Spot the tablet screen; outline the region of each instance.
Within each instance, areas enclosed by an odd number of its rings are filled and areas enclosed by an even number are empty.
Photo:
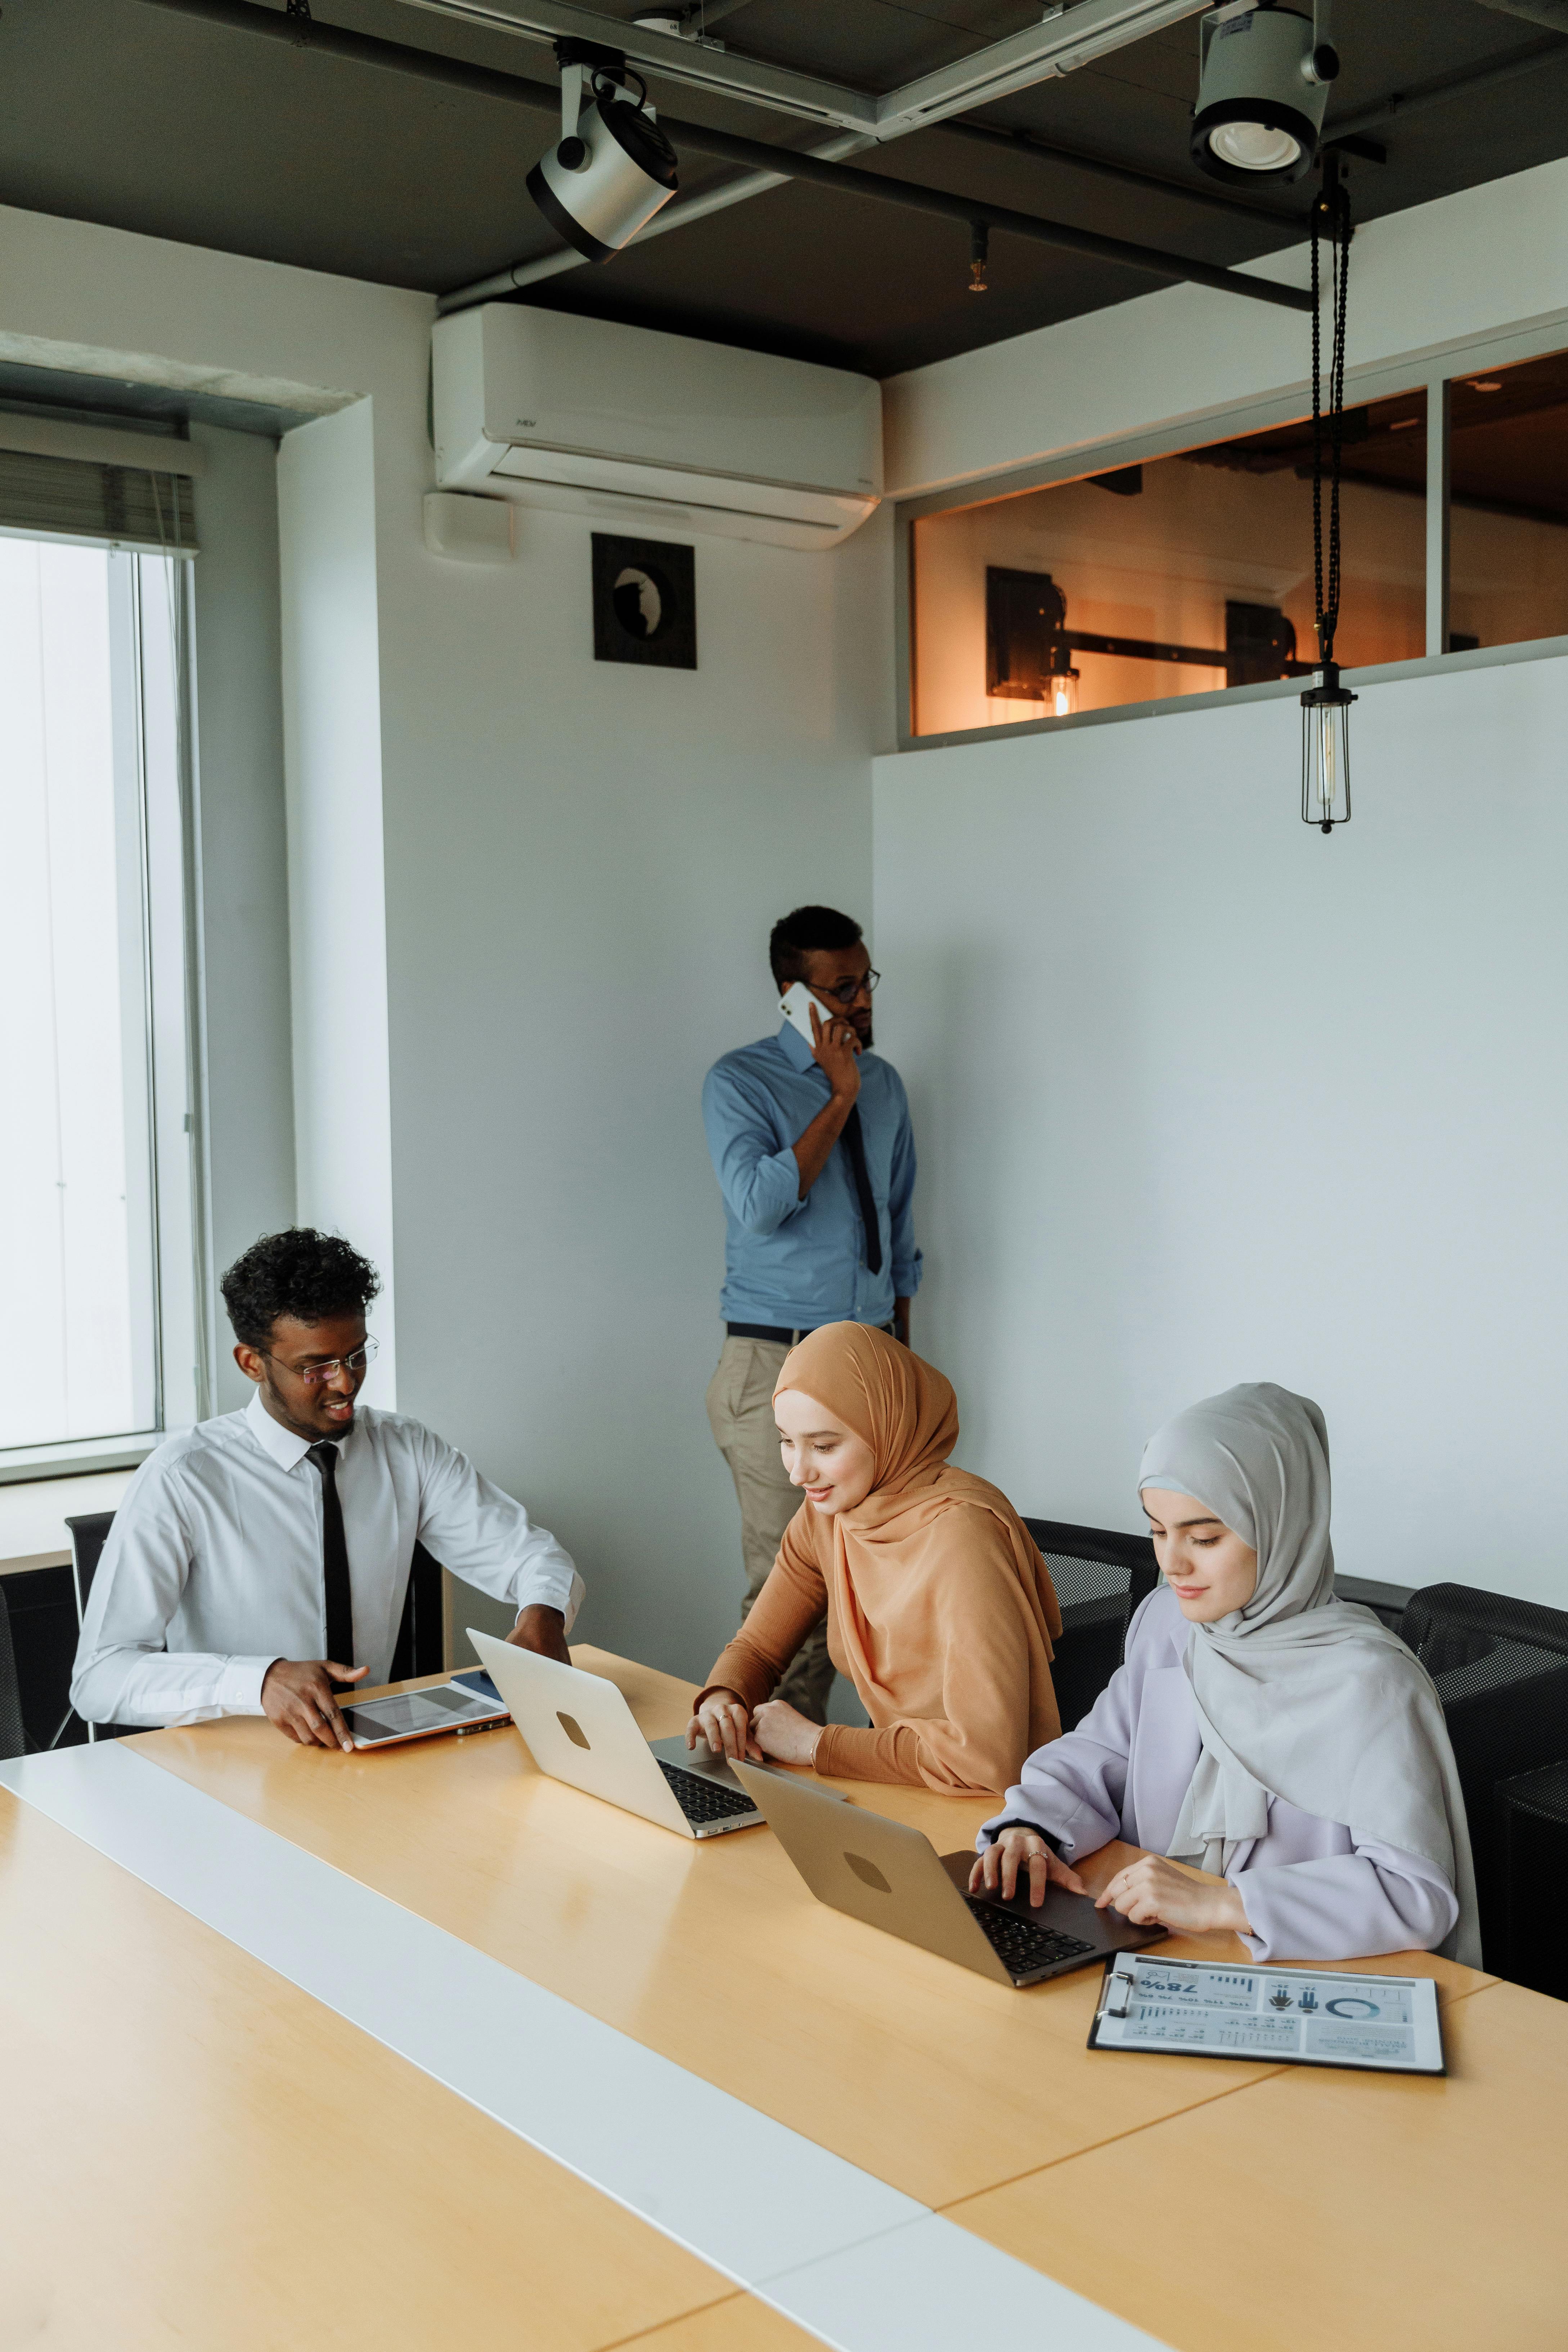
[[[494,1704],[444,1685],[421,1692],[403,1694],[342,1708],[355,1740],[371,1744],[495,1719],[500,1712]]]

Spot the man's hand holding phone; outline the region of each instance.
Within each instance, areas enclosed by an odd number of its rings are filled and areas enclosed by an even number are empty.
[[[813,1058],[828,1079],[831,1097],[793,1146],[799,1171],[799,1196],[803,1201],[823,1169],[858,1096],[860,1082],[858,1059],[861,1045],[852,1021],[819,1005],[811,991],[796,981],[784,993],[781,1008],[792,1027],[809,1044]]]
[[[858,1097],[860,1083],[858,1060],[860,1050],[859,1040],[850,1022],[841,1016],[829,1016],[825,1022],[815,1003],[808,1007],[812,1024],[814,1058],[828,1077],[834,1097],[851,1104]]]

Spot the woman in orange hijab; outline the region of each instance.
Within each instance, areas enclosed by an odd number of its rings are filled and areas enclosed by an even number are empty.
[[[810,1764],[826,1776],[912,1783],[955,1795],[1006,1789],[1016,1780],[1023,1757],[1061,1730],[1049,1665],[1062,1622],[1049,1574],[1020,1518],[998,1488],[947,1462],[960,1432],[953,1388],[942,1373],[878,1328],[841,1322],[815,1330],[786,1356],[773,1397],[785,1468],[805,1499],[786,1530],[776,1561],[741,1632],[718,1660],[686,1734],[689,1747],[704,1735],[714,1751]],[[858,1689],[872,1727],[819,1727],[769,1695],[826,1607],[829,1655]]]

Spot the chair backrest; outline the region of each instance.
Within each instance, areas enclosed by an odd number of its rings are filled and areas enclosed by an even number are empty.
[[[1063,1630],[1052,1672],[1062,1724],[1071,1729],[1090,1708],[1121,1663],[1130,1615],[1159,1581],[1151,1538],[1026,1517],[1024,1522],[1049,1568],[1062,1612]]]
[[[442,1567],[417,1540],[414,1547],[405,1605],[389,1677],[394,1682],[442,1672],[447,1662]]]
[[[96,1512],[68,1517],[65,1522],[71,1537],[79,1628],[84,1615],[94,1576],[114,1517],[113,1512]]]
[[[26,1748],[5,1592],[5,1579],[0,1577],[0,1760],[22,1756]]]
[[[1495,1802],[1505,1885],[1506,1939],[1499,1955],[1510,1979],[1560,2000],[1568,2000],[1568,1762],[1560,1762],[1498,1784]]]
[[[1478,1589],[1446,1583],[1413,1594],[1398,1629],[1433,1679],[1443,1706],[1463,1789],[1473,1852],[1484,1957],[1488,1968],[1506,1974],[1510,1968],[1507,1861],[1497,1796],[1499,1782],[1568,1759],[1568,1613]]]

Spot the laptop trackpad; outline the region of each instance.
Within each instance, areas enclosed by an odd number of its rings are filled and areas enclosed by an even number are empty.
[[[724,1755],[713,1756],[704,1740],[700,1739],[695,1749],[688,1749],[683,1734],[648,1742],[650,1750],[657,1759],[732,1790],[741,1790],[742,1785]]]
[[[1168,1931],[1159,1927],[1135,1927],[1116,1911],[1097,1912],[1092,1900],[1056,1885],[1048,1887],[1038,1907],[1029,1903],[1026,1874],[1020,1874],[1019,1890],[1009,1902],[997,1895],[982,1898],[997,1909],[1026,1919],[1037,1926],[1091,1943],[1095,1948],[1108,1952],[1140,1948],[1163,1937]],[[977,1855],[973,1851],[941,1856],[944,1869],[961,1892],[967,1894],[969,1876]]]

